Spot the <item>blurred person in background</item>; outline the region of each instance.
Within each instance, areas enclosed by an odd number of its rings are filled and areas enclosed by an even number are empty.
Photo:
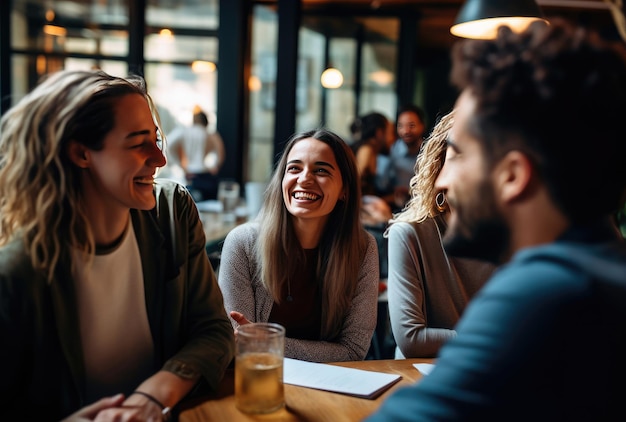
[[[370,112],[357,119],[358,127],[353,128],[360,134],[358,141],[350,145],[356,158],[357,169],[361,182],[362,203],[361,210],[361,218],[364,224],[371,226],[385,225],[392,215],[388,201],[393,192],[380,190],[381,184],[378,178],[378,166],[381,162],[380,157],[385,156],[384,165],[388,169],[388,160],[389,148],[394,139],[391,131],[393,127],[387,118],[379,112]]]
[[[223,141],[218,132],[209,133],[209,120],[207,114],[196,106],[193,115],[193,122],[191,126],[185,128],[181,127],[175,128],[168,137],[169,151],[184,172],[188,187],[196,201],[211,199],[216,199],[217,195],[218,179],[217,175],[225,159],[225,151]]]
[[[346,142],[352,147],[357,141],[361,139],[361,122],[359,118],[360,117],[355,117],[355,119],[349,124],[350,138]]]
[[[388,187],[385,189],[393,192],[393,197],[390,203],[393,212],[397,212],[403,209],[410,197],[409,189],[411,180],[415,174],[415,165],[418,154],[422,146],[426,129],[426,125],[425,114],[422,108],[413,104],[408,104],[400,107],[398,111],[396,126],[397,139],[392,145],[389,152]]]

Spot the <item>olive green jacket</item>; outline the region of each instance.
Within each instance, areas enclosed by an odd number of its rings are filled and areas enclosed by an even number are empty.
[[[211,389],[215,389],[234,356],[234,334],[223,304],[223,298],[205,251],[205,237],[196,207],[191,197],[183,187],[171,181],[159,181],[155,184],[156,208],[149,211],[131,210],[131,216],[142,262],[147,313],[154,346],[154,372],[164,369],[185,377],[201,376]],[[77,302],[69,259],[63,259],[51,283],[46,282],[45,275],[35,271],[22,241],[16,240],[0,248],[0,362],[3,368],[0,378],[0,420],[9,420],[3,416],[20,415],[20,420],[28,420],[29,415],[41,420],[58,420],[85,405],[84,398],[84,365],[81,344]],[[124,333],[120,333],[120,342],[124,341]]]

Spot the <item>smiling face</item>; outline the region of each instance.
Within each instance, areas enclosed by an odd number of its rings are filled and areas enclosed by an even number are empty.
[[[448,223],[448,227],[443,239],[446,250],[450,255],[488,260],[498,264],[508,249],[509,235],[508,228],[500,210],[488,170],[482,144],[469,133],[468,125],[476,106],[475,99],[467,92],[463,92],[457,103],[454,122],[449,134],[445,163],[435,183],[436,191],[445,191],[451,214]]]
[[[157,139],[157,128],[146,99],[140,94],[129,94],[119,98],[114,105],[115,126],[105,135],[102,149],[96,150],[90,149],[83,145],[73,142],[70,147],[70,155],[74,163],[85,170],[82,174],[83,195],[86,202],[110,211],[134,209],[149,210],[156,205],[153,189],[154,177],[157,169],[167,163]]]
[[[344,194],[342,175],[331,147],[322,141],[312,138],[304,138],[296,143],[288,153],[285,171],[282,181],[283,199],[288,212],[297,219],[321,222],[323,225],[339,200]]]
[[[412,111],[405,111],[398,116],[397,125],[397,131],[398,135],[409,147],[414,146],[421,145],[422,140],[425,128],[424,124],[416,113]]]

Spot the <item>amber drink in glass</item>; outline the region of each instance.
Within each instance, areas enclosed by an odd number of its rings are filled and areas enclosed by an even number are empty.
[[[236,406],[240,411],[250,414],[262,414],[274,412],[284,406],[283,363],[285,330],[283,326],[273,323],[251,323],[240,326],[237,330],[237,350],[235,366],[235,396]]]

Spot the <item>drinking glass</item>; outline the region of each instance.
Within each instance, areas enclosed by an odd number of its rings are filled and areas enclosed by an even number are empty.
[[[284,406],[283,368],[285,329],[282,325],[274,323],[249,323],[238,327],[237,332],[235,370],[235,400],[236,406],[240,411],[250,414],[262,414],[274,412]]]
[[[264,198],[264,194],[267,187],[267,183],[261,182],[247,182],[245,185],[245,194],[246,202],[248,213],[248,218],[251,220],[255,218],[259,212],[263,204]]]
[[[240,193],[240,185],[236,181],[228,180],[221,180],[218,185],[218,193],[217,195],[218,199],[222,204],[222,216],[224,221],[229,222],[234,222],[236,219],[236,209],[238,205]]]

